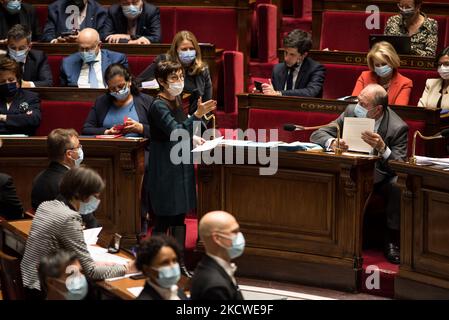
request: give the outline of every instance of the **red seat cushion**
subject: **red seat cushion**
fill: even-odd
[[[152,63],[155,58],[155,56],[136,56],[128,55],[128,62],[130,71],[133,75],[137,76],[146,68]]]
[[[72,102],[66,101],[57,101],[41,100],[41,109],[42,119],[39,127],[36,133],[39,136],[47,136],[54,128],[72,128],[80,133],[90,110],[93,106],[93,102],[80,102],[76,101]]]
[[[313,131],[295,131],[291,132],[283,130],[283,125],[287,123],[292,123],[305,126],[313,126],[326,124],[334,120],[339,116],[335,113],[313,112],[303,111],[299,112],[295,111],[277,110],[250,109],[248,119],[248,128],[257,129],[278,129],[278,137],[276,140],[287,142],[299,141],[308,142]],[[271,137],[267,131],[267,138]]]
[[[427,79],[432,78],[439,78],[437,71],[431,70],[407,69],[400,68],[400,71],[403,76],[410,78],[413,82],[413,88],[411,92],[409,104],[413,106],[416,106],[424,90]]]
[[[160,11],[160,18],[162,34],[162,43],[171,43],[173,38],[176,33],[177,28],[176,27],[176,18],[175,20],[176,8],[174,7],[159,7]]]
[[[40,30],[43,31],[43,29],[47,21],[48,17],[48,5],[34,5],[38,19]]]
[[[449,46],[449,18],[447,18],[446,23],[446,29],[445,34],[444,47],[445,47]]]
[[[243,53],[236,51],[225,51],[223,54],[223,61],[224,83],[224,111],[227,113],[233,113],[237,112],[238,106],[236,94],[242,93],[245,91],[244,84],[244,58]]]
[[[352,94],[354,87],[358,78],[362,72],[368,70],[368,67],[364,66],[345,65],[331,64],[325,64],[326,72],[326,78],[324,84],[323,93],[323,97],[329,99],[334,99],[339,98],[344,96],[348,96]]]
[[[253,56],[261,62],[268,62],[277,61],[277,8],[275,5],[265,4],[261,4],[257,6],[256,13],[257,17],[256,22],[256,31],[252,33],[252,50],[258,53]]]
[[[65,57],[61,55],[48,55],[48,61],[51,69],[53,80],[53,86],[58,87],[60,84],[60,70],[62,62],[62,59]]]

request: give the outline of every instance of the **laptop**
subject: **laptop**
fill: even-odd
[[[378,42],[385,41],[390,43],[395,49],[398,54],[407,55],[411,54],[411,37],[409,36],[399,36],[391,35],[375,34],[371,34],[369,37],[369,42],[370,48],[376,43]]]

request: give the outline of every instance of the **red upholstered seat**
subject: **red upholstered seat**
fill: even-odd
[[[449,18],[447,18],[446,23],[446,29],[445,34],[444,47],[445,47],[449,46]]]
[[[314,112],[307,112],[309,111],[302,112],[278,110],[250,109],[248,119],[248,128],[257,129],[278,129],[278,139],[276,140],[287,142],[299,141],[308,142],[313,131],[296,131],[290,132],[283,130],[283,125],[286,123],[292,123],[305,126],[313,126],[326,124],[336,119],[338,115],[334,113]],[[267,131],[267,139],[269,135]]]
[[[345,65],[331,64],[325,64],[326,70],[326,78],[324,83],[323,96],[325,98],[332,99],[339,98],[345,96],[351,95],[354,88],[356,82],[362,71],[368,70],[368,67],[364,66]]]
[[[173,38],[176,33],[177,30],[176,25],[176,18],[175,20],[176,12],[176,8],[174,7],[159,7],[160,11],[160,18],[162,34],[162,43],[171,43]]]
[[[254,27],[257,29],[252,31],[252,42],[251,40],[253,57],[260,62],[277,62],[277,19],[278,15],[277,10],[277,6],[268,4],[260,4],[257,6],[255,18],[256,22]]]
[[[40,126],[35,135],[42,136],[47,136],[54,128],[72,128],[76,130],[80,133],[88,114],[93,105],[93,102],[80,102],[76,101],[72,102],[64,101],[55,101],[43,100],[41,103],[41,108],[42,118]]]
[[[401,68],[400,73],[404,76],[410,78],[413,82],[413,87],[410,98],[409,105],[416,106],[424,90],[427,79],[432,78],[439,78],[437,71],[429,70],[409,69]]]
[[[225,51],[223,54],[223,62],[224,84],[224,111],[227,113],[232,113],[237,112],[238,106],[236,94],[244,92],[244,58],[243,53],[236,51]]]
[[[46,5],[34,5],[38,19],[40,30],[43,31],[43,29],[47,21],[48,15],[48,6]]]
[[[238,35],[237,10],[231,9],[223,9],[215,8],[211,9],[187,7],[178,7],[176,10],[176,30],[188,30],[194,33],[200,43],[211,43],[215,44],[217,48],[222,48],[226,50],[238,50]]]
[[[60,71],[62,60],[65,57],[61,55],[49,55],[48,57],[48,61],[50,66],[53,78],[53,86],[57,87],[58,86],[60,85]]]
[[[146,68],[152,63],[155,58],[155,56],[134,56],[128,55],[128,60],[129,68],[132,74],[137,76],[138,75]]]

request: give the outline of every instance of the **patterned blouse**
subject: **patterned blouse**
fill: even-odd
[[[428,56],[435,56],[437,46],[438,42],[438,25],[437,21],[433,19],[428,17],[423,13],[421,13],[425,19],[423,23],[419,29],[417,33],[411,36],[411,55]],[[401,15],[396,15],[389,18],[386,24],[385,29],[385,35],[409,35],[408,29],[406,27]]]

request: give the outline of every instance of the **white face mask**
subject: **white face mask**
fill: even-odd
[[[169,83],[169,88],[167,89],[168,93],[172,96],[177,96],[181,94],[184,88],[184,83],[183,81],[179,81],[181,82]]]
[[[445,80],[448,80],[449,78],[449,66],[446,66],[442,65],[438,68],[438,72],[441,78]]]

